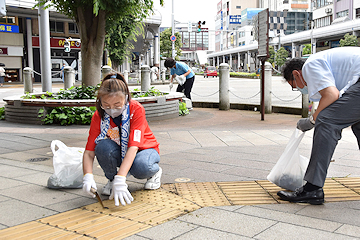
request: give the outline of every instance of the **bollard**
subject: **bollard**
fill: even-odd
[[[264,85],[264,98],[265,114],[273,113],[272,112],[272,101],[271,97],[272,85],[272,67],[270,63],[269,62],[265,62],[265,66]]]
[[[309,111],[309,101],[308,94],[302,94],[302,116],[303,118],[307,118],[309,114],[308,115]]]
[[[124,78],[126,83],[128,83],[129,77],[129,73],[126,69],[124,72]]]
[[[165,67],[162,71],[162,82],[164,83],[166,80],[166,69]]]
[[[102,68],[101,73],[101,77],[103,80],[105,76],[111,73],[111,67],[107,65],[104,65]]]
[[[150,67],[148,65],[145,65],[141,66],[141,91],[143,92],[147,92],[150,88]]]
[[[219,110],[228,110],[230,109],[229,92],[229,83],[230,75],[229,70],[229,65],[225,63],[221,63],[219,67]]]
[[[74,69],[70,66],[65,66],[63,70],[64,78],[64,88],[65,90],[71,88],[75,83],[75,73]]]
[[[24,93],[33,93],[33,89],[32,74],[32,69],[28,67],[25,67],[23,70],[24,87]]]

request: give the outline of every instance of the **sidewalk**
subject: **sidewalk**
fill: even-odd
[[[105,201],[111,213],[99,209],[97,201],[86,196],[81,189],[69,190],[51,190],[46,188],[47,180],[53,172],[50,145],[51,141],[57,139],[72,147],[85,147],[89,126],[37,126],[0,122],[0,211],[0,236],[5,236],[5,231],[20,234],[19,229],[25,226],[36,235],[43,233],[35,227],[51,228],[69,234],[75,239],[82,237],[92,239],[93,235],[72,229],[83,220],[73,216],[78,212],[96,215],[98,220],[84,224],[89,231],[100,227],[100,221],[104,222],[102,235],[98,239],[111,239],[105,235],[111,229],[119,230],[116,237],[122,238],[120,226],[131,225],[135,230],[126,239],[298,239],[360,239],[360,229],[360,157],[356,140],[350,128],[344,130],[342,139],[338,145],[328,172],[328,181],[339,181],[335,178],[354,180],[350,187],[338,189],[334,192],[341,198],[335,199],[325,191],[327,202],[323,205],[292,204],[275,201],[271,204],[237,204],[223,188],[218,192],[208,189],[206,197],[201,191],[196,192],[189,186],[211,185],[215,188],[230,183],[248,184],[257,183],[266,183],[266,177],[284,150],[300,116],[284,114],[273,114],[265,115],[265,121],[261,121],[259,112],[237,110],[221,111],[216,109],[194,108],[190,115],[173,119],[150,122],[149,125],[160,143],[161,159],[160,165],[163,169],[162,189],[154,191],[142,191],[145,181],[129,177],[127,182],[135,200],[130,206],[114,208],[112,201]],[[312,130],[305,135],[300,146],[300,154],[309,157],[312,143]],[[95,167],[94,174],[99,190],[107,182],[99,167]],[[153,218],[141,219],[149,212],[167,214],[168,218],[158,223]],[[233,196],[250,196],[253,191],[249,188],[241,193],[233,191]],[[227,205],[216,204],[219,194],[225,194]],[[182,213],[173,213],[181,207],[172,208],[174,204],[184,206]],[[55,224],[57,216],[67,217],[68,217]],[[203,197],[204,204],[199,204],[197,197]],[[350,190],[353,197],[343,198]],[[189,187],[189,195],[185,194],[185,186]],[[108,226],[118,222],[117,228]],[[49,160],[36,162],[41,157]],[[8,239],[17,239],[13,236]]]

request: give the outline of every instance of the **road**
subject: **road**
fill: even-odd
[[[260,104],[260,79],[234,78],[230,78],[229,87],[230,85],[230,103],[255,104]],[[276,76],[272,76],[272,93],[271,97],[273,106],[278,106],[296,108],[301,108],[302,102],[301,94],[297,91],[292,91],[291,87],[285,82],[282,77]],[[215,78],[211,77],[207,78],[197,75],[194,84],[192,92],[192,100],[196,102],[219,102],[219,77]],[[22,95],[24,90],[22,84],[15,84],[9,85],[9,84],[0,89],[0,107],[4,106],[3,98],[6,97],[16,95]],[[168,83],[167,85],[154,85],[155,88],[161,91],[169,91]],[[63,87],[62,83],[53,83],[53,92],[57,92]],[[34,92],[41,92],[42,87],[39,83],[33,85]],[[139,86],[129,86],[130,90],[137,88],[142,88]],[[177,86],[175,83],[172,91],[176,91]]]

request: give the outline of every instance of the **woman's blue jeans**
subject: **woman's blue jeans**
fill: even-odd
[[[95,154],[99,164],[103,170],[105,174],[106,178],[112,181],[117,173],[120,166],[122,162],[121,158],[121,154],[120,147],[117,143],[112,140],[108,139],[104,139],[99,141],[95,148]],[[137,152],[136,156],[132,165],[130,169],[130,174],[139,179],[145,179],[150,178],[159,171],[159,165],[160,157],[158,153],[155,149],[150,148]]]

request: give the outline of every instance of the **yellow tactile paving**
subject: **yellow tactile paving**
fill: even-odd
[[[224,206],[231,205],[230,203],[219,187],[215,182],[198,182],[194,183],[175,183],[175,188],[177,193],[181,196],[203,207],[208,206]]]
[[[241,182],[219,182],[217,183],[220,187],[226,196],[233,205],[249,205],[264,204],[268,204],[277,203],[272,196],[265,191],[257,182],[253,181],[245,181]]]
[[[324,189],[325,199],[326,202],[334,202],[349,201],[360,200],[360,194],[354,191],[345,184],[342,184],[338,182],[333,179],[326,179],[323,189]]]
[[[276,193],[282,189],[269,181],[260,180],[258,181],[220,182],[208,182],[163,184],[161,188],[154,191],[144,190],[133,192],[134,201],[130,205],[115,207],[113,201],[108,200],[102,201],[107,209],[103,209],[98,202],[81,208],[62,213],[24,224],[0,230],[0,239],[81,239],[121,239],[180,216],[205,206],[246,205],[288,203],[290,202],[280,200]],[[327,178],[324,186],[325,202],[360,200],[360,178]]]
[[[336,181],[351,189],[359,194],[360,194],[360,177],[356,178],[332,178]]]

